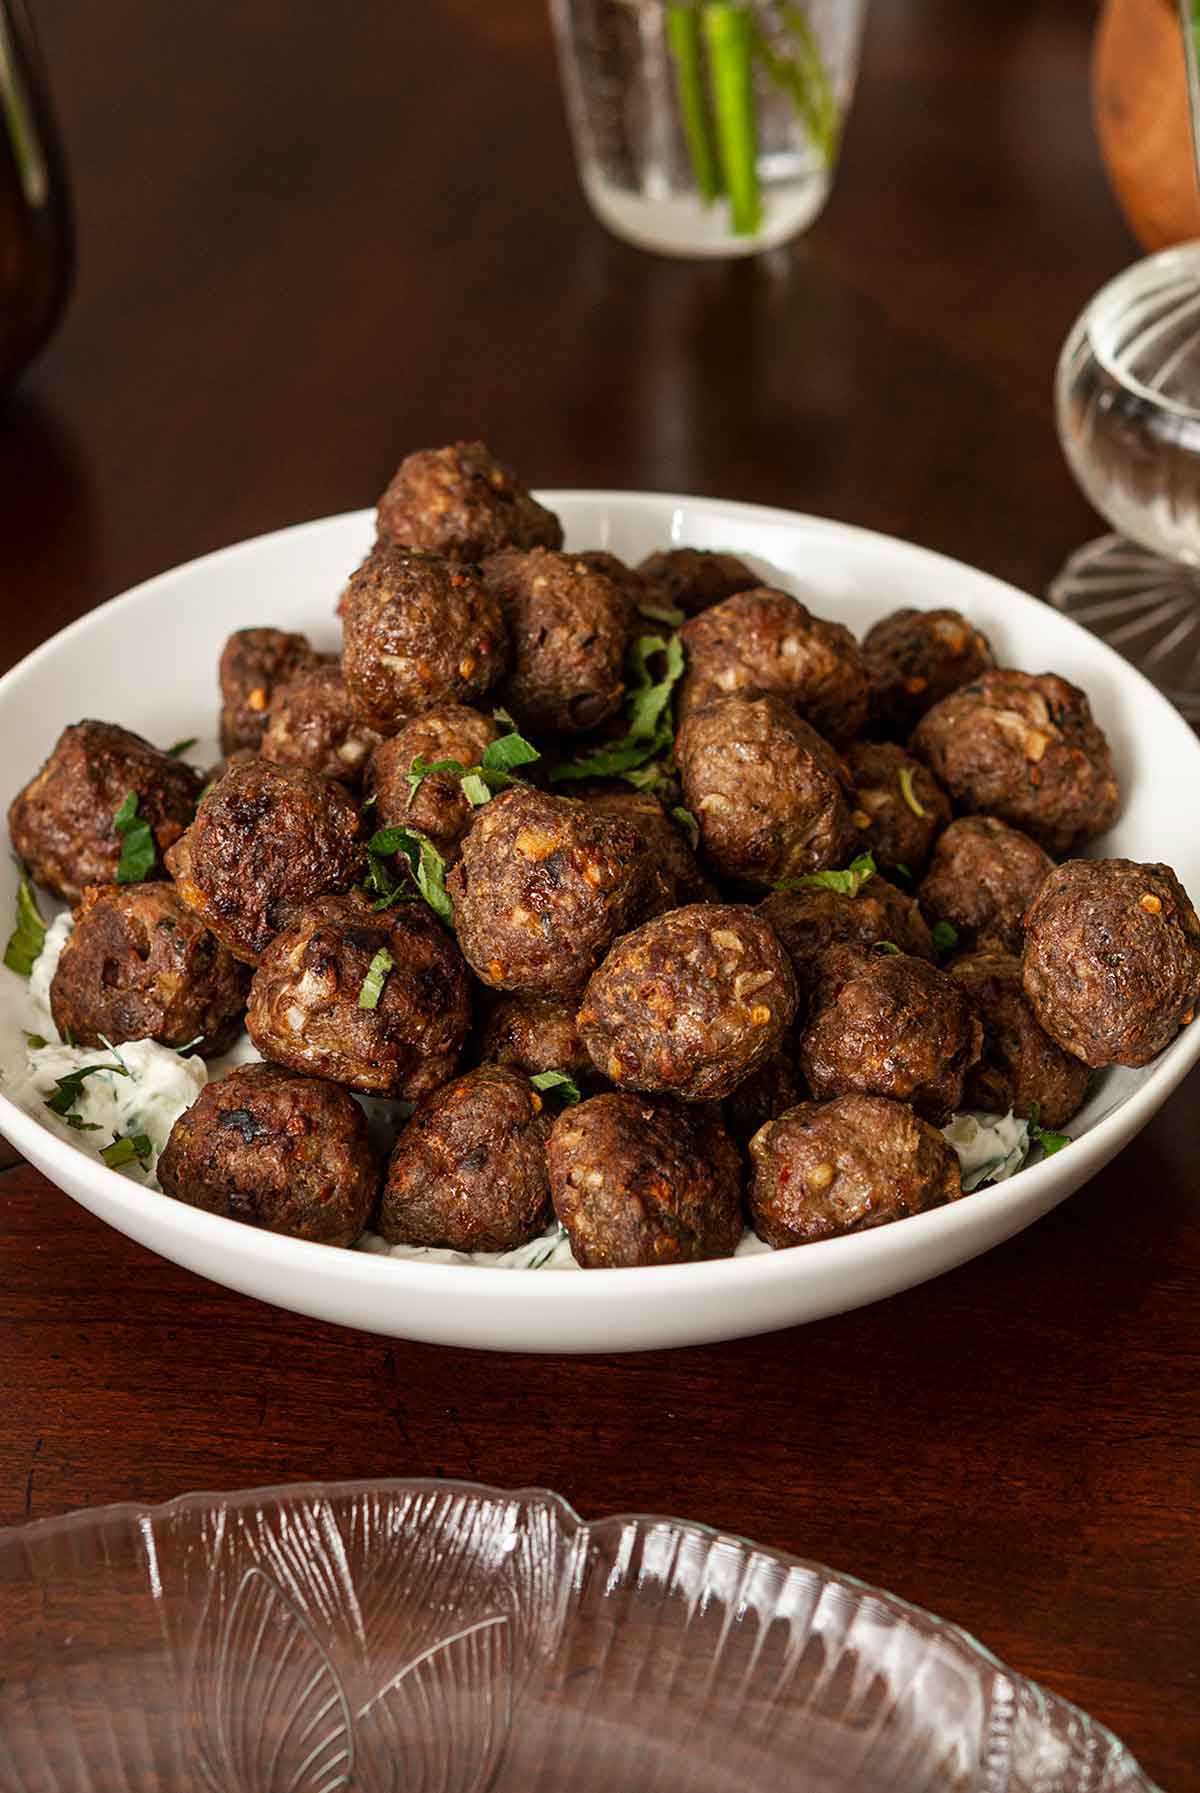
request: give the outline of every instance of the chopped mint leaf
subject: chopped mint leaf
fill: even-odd
[[[540,1092],[552,1092],[567,1105],[573,1105],[581,1101],[581,1093],[576,1083],[567,1073],[551,1070],[532,1075],[530,1079],[532,1086]]]
[[[475,772],[467,772],[461,779],[461,790],[472,807],[480,807],[488,802],[494,793],[483,775]]]
[[[943,920],[935,922],[931,931],[934,947],[940,953],[944,953],[950,950],[957,944],[958,934],[953,925]]]
[[[32,1051],[44,1049],[49,1043],[44,1037],[39,1034],[33,1033],[26,1033],[26,1039],[27,1047]]]
[[[696,816],[687,808],[680,806],[670,808],[670,815],[681,829],[693,851],[697,849],[699,841],[699,826]]]
[[[137,883],[146,879],[154,867],[157,856],[156,842],[149,824],[138,816],[138,794],[130,790],[113,818],[113,829],[124,838],[116,873],[116,881],[121,884]]]
[[[577,760],[554,767],[549,775],[553,783],[597,777],[621,777],[643,789],[650,781],[632,775],[670,753],[674,735],[672,711],[673,689],[684,671],[684,650],[678,634],[669,636],[649,635],[636,639],[629,653],[627,694],[624,705],[628,726],[626,736]],[[656,680],[650,662],[661,655],[665,666],[661,677]]]
[[[22,868],[19,880],[16,907],[16,926],[6,945],[3,960],[7,967],[27,977],[40,954],[45,940],[46,925],[40,913],[30,879]]]
[[[905,802],[912,812],[920,819],[927,819],[929,812],[921,803],[915,794],[913,770],[908,767],[902,767],[898,774],[899,785]]]
[[[889,868],[892,873],[900,875],[907,883],[911,884],[915,881],[911,869],[906,865],[899,862]]]
[[[387,976],[394,967],[394,960],[387,948],[381,948],[374,956],[364,979],[358,998],[358,1008],[365,1010],[373,1010],[377,1007]]]
[[[856,857],[846,869],[821,871],[793,879],[783,879],[774,888],[785,891],[795,891],[811,887],[826,888],[853,898],[876,872],[875,861],[869,852]]]
[[[686,620],[686,614],[682,609],[651,597],[647,597],[636,605],[639,614],[646,618],[674,629],[680,627]]]
[[[180,757],[197,744],[197,737],[190,737],[176,742],[165,750],[169,757]]]
[[[874,950],[878,953],[885,955],[900,955],[901,950],[895,943],[888,940],[881,940],[874,943]]]
[[[417,830],[404,826],[396,826],[378,831],[368,844],[369,872],[366,886],[383,899],[374,906],[382,908],[408,898],[403,885],[390,885],[383,861],[396,855],[403,857],[412,881],[428,906],[446,923],[452,925],[453,912],[445,886],[446,862],[431,841]]]
[[[112,1064],[89,1065],[69,1073],[57,1080],[54,1093],[45,1099],[45,1105],[60,1117],[69,1117],[81,1094],[83,1082],[89,1077],[103,1071],[116,1075],[129,1076],[127,1068],[119,1062]],[[69,1124],[77,1124],[74,1119]]]
[[[151,1141],[144,1133],[128,1136],[115,1135],[111,1144],[103,1149],[100,1155],[105,1164],[114,1170],[137,1160],[143,1170],[148,1170],[152,1149]]]
[[[483,752],[479,769],[485,772],[510,773],[514,767],[535,762],[541,757],[537,748],[514,729],[488,745]]]
[[[1035,1101],[1031,1106],[1028,1128],[1030,1141],[1035,1144],[1040,1145],[1046,1157],[1052,1156],[1072,1142],[1071,1136],[1058,1132],[1042,1128],[1038,1120],[1040,1105]]]

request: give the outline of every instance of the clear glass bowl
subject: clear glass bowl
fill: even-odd
[[[190,1495],[160,1508],[109,1507],[0,1533],[0,1788],[5,1793],[352,1793],[564,1793],[732,1793],[755,1788],[827,1793],[1154,1793],[1120,1742],[1077,1710],[1008,1671],[960,1630],[849,1578],[680,1520],[622,1515],[585,1525],[557,1496],[423,1480]]]

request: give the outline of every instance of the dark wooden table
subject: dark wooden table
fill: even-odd
[[[873,0],[865,66],[838,186],[824,219],[796,247],[754,264],[690,265],[649,258],[604,236],[577,194],[541,0],[430,0],[426,5],[114,0],[101,9],[45,0],[39,11],[75,184],[81,245],[77,294],[59,335],[0,413],[0,571],[6,663],[109,594],[176,562],[251,533],[369,501],[404,450],[479,432],[537,484],[667,487],[792,504],[908,536],[1040,591],[1066,551],[1096,530],[1057,453],[1049,395],[1056,350],[1085,297],[1135,253],[1104,186],[1090,129],[1085,75],[1092,6],[1047,0],[984,8],[952,0]],[[297,1479],[420,1473],[557,1488],[587,1515],[628,1508],[683,1513],[855,1572],[965,1625],[1004,1658],[1111,1724],[1172,1793],[1200,1788],[1200,1248],[1194,1078],[1110,1171],[1030,1232],[942,1280],[859,1313],[748,1343],[633,1358],[511,1359],[394,1343],[289,1316],[211,1286],[113,1235],[24,1166],[0,1177],[0,1523],[96,1503]]]

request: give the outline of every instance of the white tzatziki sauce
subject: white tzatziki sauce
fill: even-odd
[[[49,988],[73,920],[66,911],[48,926],[43,948],[29,976],[25,1008],[26,1064],[24,1077],[6,1080],[6,1093],[20,1107],[73,1146],[99,1159],[117,1137],[145,1136],[151,1147],[146,1165],[133,1158],[119,1170],[146,1189],[159,1190],[154,1168],[175,1121],[196,1099],[211,1075],[260,1057],[246,1035],[213,1066],[147,1039],[111,1048],[75,1048],[61,1041],[50,1014]],[[1022,1167],[1030,1148],[1029,1124],[1014,1117],[960,1113],[941,1131],[959,1159],[965,1194],[988,1182],[1004,1181]],[[436,1248],[389,1244],[376,1234],[366,1231],[353,1248],[374,1254],[504,1270],[578,1270],[566,1233],[557,1223],[533,1241],[506,1253],[466,1253]],[[359,1097],[379,1150],[386,1151],[406,1109],[395,1103]],[[63,1077],[90,1066],[101,1066],[80,1083],[68,1118],[45,1106]],[[733,1255],[742,1257],[772,1250],[748,1228]]]

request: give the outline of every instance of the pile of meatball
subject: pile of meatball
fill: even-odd
[[[262,1059],[211,1081],[175,1125],[157,1168],[167,1196],[277,1232],[347,1246],[370,1227],[392,1244],[503,1254],[560,1224],[581,1267],[652,1265],[730,1255],[749,1226],[775,1248],[871,1228],[960,1198],[958,1162],[938,1129],[961,1107],[1032,1117],[1051,1130],[1071,1121],[1097,1067],[1146,1064],[1192,1019],[1200,990],[1200,921],[1169,867],[1078,856],[1115,821],[1121,799],[1109,747],[1082,691],[1060,676],[997,667],[988,640],[955,610],[896,610],[858,640],[725,553],[673,548],[630,567],[608,552],[564,553],[559,522],[478,442],[408,455],[378,503],[378,539],[341,594],[341,658],[274,626],[239,629],[220,655],[222,763],[208,778],[113,723],[78,722],[10,807],[11,840],[34,880],[76,909],[49,995],[58,1030],[80,1046],[145,1038],[218,1056],[244,1026]],[[628,651],[675,615],[685,656],[671,749],[619,778],[593,759],[629,736]],[[406,900],[382,903],[367,876],[372,835],[413,829],[444,863],[452,927],[395,871]],[[486,799],[463,775],[514,727],[540,751]],[[156,857],[144,881],[122,883],[116,815],[132,793]],[[358,1096],[413,1104],[381,1163]],[[642,643],[641,658],[660,677],[664,658]]]

